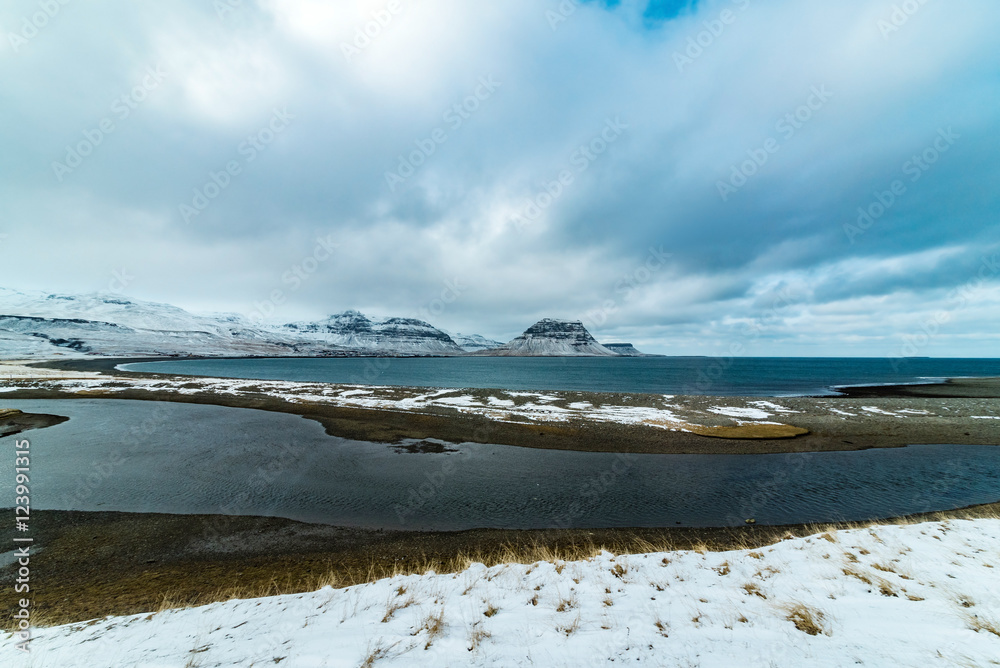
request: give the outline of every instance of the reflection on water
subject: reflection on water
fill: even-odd
[[[55,427],[0,439],[0,468],[13,471],[13,438],[32,440],[32,499],[34,508],[144,512],[270,515],[326,524],[433,530],[456,530],[480,527],[512,528],[668,526],[717,526],[739,524],[751,517],[764,524],[870,519],[1000,500],[1000,447],[928,445],[898,449],[780,455],[626,455],[538,450],[505,446],[469,444],[439,448],[426,440],[405,448],[328,437],[318,423],[287,414],[203,405],[115,400],[5,401],[6,407],[71,416],[71,420]],[[13,499],[12,476],[1,476],[1,498]]]

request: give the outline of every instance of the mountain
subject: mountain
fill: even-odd
[[[264,327],[254,326],[241,316],[232,314],[199,316],[167,304],[128,300],[116,295],[76,295],[23,292],[0,288],[0,353],[3,357],[76,356],[87,354],[121,356],[234,355],[271,355],[275,356],[332,354],[336,348],[283,336]]]
[[[397,353],[428,354],[460,354],[465,352],[448,334],[423,321],[410,318],[393,317],[381,319],[372,319],[355,310],[348,310],[318,322],[303,322],[286,324],[280,327],[279,331],[298,338],[367,351],[391,351]]]
[[[0,288],[0,356],[7,358],[96,355],[119,356],[290,356],[294,355],[313,356],[383,354],[392,355],[463,354],[464,350],[447,334],[422,321],[409,318],[371,319],[356,311],[340,313],[318,322],[301,322],[282,325],[254,324],[240,314],[195,315],[173,305],[125,299],[117,295],[97,294],[77,295],[24,292]]]
[[[530,327],[521,335],[500,347],[470,354],[488,356],[618,356],[616,353],[598,343],[580,321],[570,321],[545,318]]]
[[[601,345],[617,354],[617,355],[633,357],[648,356],[647,354],[639,351],[630,343],[606,343]]]
[[[466,352],[473,352],[495,348],[502,346],[504,342],[488,339],[478,334],[466,335],[459,333],[451,333],[446,330],[442,330],[449,335],[456,344]]]

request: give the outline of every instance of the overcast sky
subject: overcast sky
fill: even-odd
[[[582,319],[601,341],[631,341],[646,351],[673,354],[997,356],[1000,344],[1000,7],[996,0],[803,2],[794,0],[563,2],[540,0],[217,0],[126,1],[9,0],[0,7],[0,284],[14,289],[71,292],[115,291],[128,298],[167,302],[195,311],[232,311],[284,322],[355,308],[372,315],[418,315],[440,327],[507,340],[543,316]]]

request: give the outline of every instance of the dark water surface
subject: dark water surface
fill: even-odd
[[[778,358],[747,358],[652,357],[640,358],[471,358],[289,358],[168,361],[122,365],[127,370],[253,379],[456,388],[497,388],[509,390],[561,390],[674,394],[772,396],[837,394],[832,388],[843,385],[920,383],[952,377],[1000,376],[1000,359]]]
[[[136,401],[84,399],[5,401],[3,406],[70,416],[68,423],[0,440],[0,484],[0,506],[13,505],[14,440],[30,439],[32,506],[41,509],[265,515],[336,525],[437,530],[496,528],[710,526],[740,524],[750,516],[765,524],[872,519],[1000,500],[1000,447],[931,445],[856,452],[779,455],[625,455],[540,450],[492,445],[447,446],[454,451],[435,454],[401,452],[397,447],[328,437],[318,423],[288,414],[216,406]]]

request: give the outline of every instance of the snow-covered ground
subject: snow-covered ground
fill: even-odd
[[[847,530],[785,540],[766,548],[718,553],[692,551],[615,556],[605,552],[588,561],[474,566],[461,573],[402,576],[344,589],[325,588],[312,593],[246,600],[34,630],[30,656],[17,652],[9,635],[0,640],[0,665],[31,668],[195,666],[377,667],[446,666],[590,666],[625,665],[726,667],[989,666],[1000,663],[1000,519],[983,519]]]

